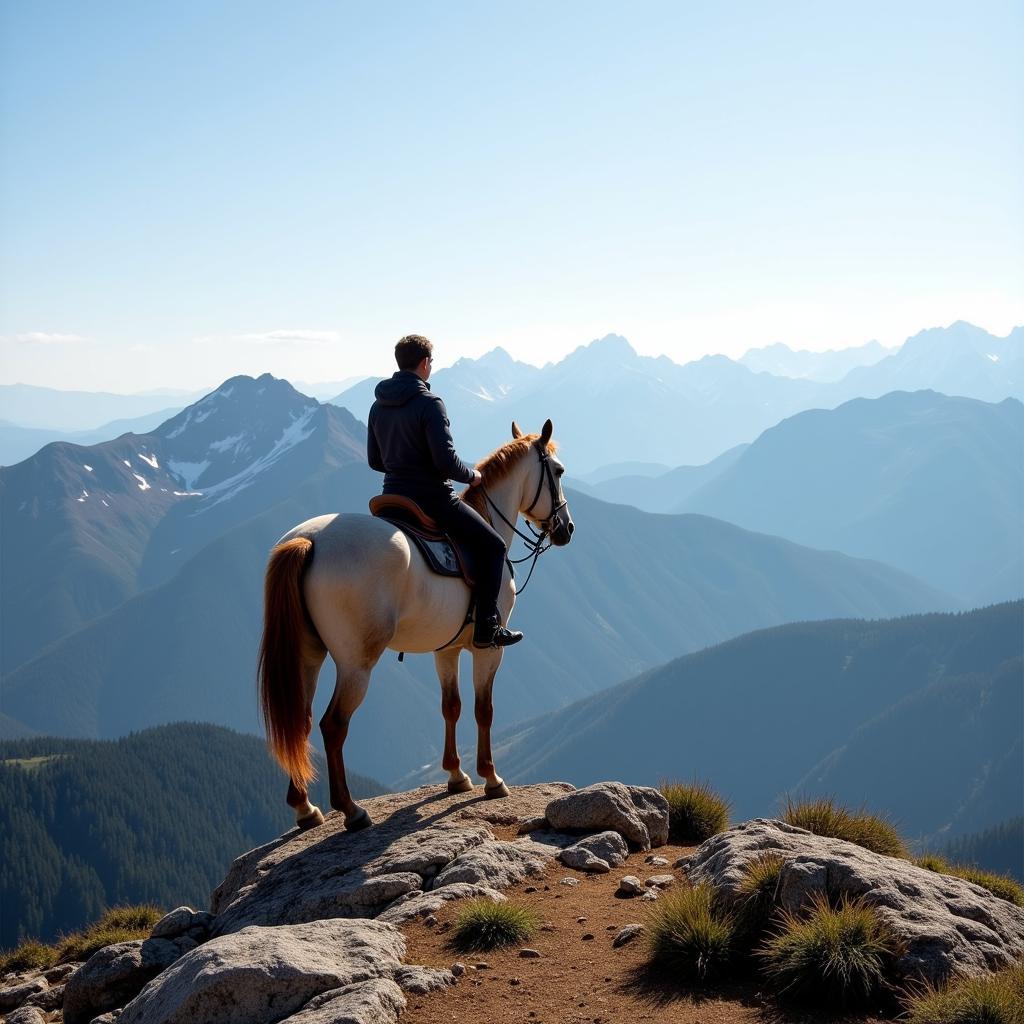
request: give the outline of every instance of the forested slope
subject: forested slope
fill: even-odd
[[[46,737],[0,742],[0,947],[8,947],[27,935],[46,939],[95,919],[105,907],[127,902],[152,902],[168,909],[183,903],[202,909],[233,858],[289,829],[293,816],[284,799],[287,783],[260,739],[206,724],[182,723],[155,728],[114,741],[71,740]],[[349,782],[355,796],[368,796],[386,791],[375,781],[349,773]],[[313,800],[326,807],[325,793],[318,792]]]

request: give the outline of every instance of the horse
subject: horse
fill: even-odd
[[[264,583],[264,625],[258,660],[259,700],[270,749],[290,780],[286,799],[301,830],[323,824],[323,812],[308,800],[308,786],[316,777],[308,738],[313,726],[312,705],[320,669],[329,652],[337,668],[334,694],[320,722],[328,771],[331,808],[343,813],[346,830],[354,831],[372,824],[368,812],[353,801],[346,782],[343,749],[351,718],[366,696],[372,670],[385,650],[434,654],[446,731],[442,767],[448,774],[448,793],[472,791],[474,781],[462,770],[456,742],[456,725],[460,716],[459,659],[462,649],[471,652],[478,738],[476,767],[487,798],[507,797],[509,790],[493,765],[490,737],[493,716],[492,685],[503,656],[503,648],[475,649],[468,615],[470,589],[462,579],[434,574],[407,535],[386,520],[369,515],[333,514],[312,518],[288,531],[270,552]],[[464,491],[461,497],[491,522],[509,550],[520,513],[530,523],[554,546],[567,545],[575,528],[560,484],[563,471],[548,419],[539,434],[524,434],[513,421],[512,439],[477,465],[483,480]],[[499,613],[506,624],[515,602],[516,590],[510,564],[506,564],[499,600]]]

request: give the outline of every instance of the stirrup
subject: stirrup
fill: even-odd
[[[524,634],[520,631],[510,630],[496,623],[491,638],[487,641],[481,642],[474,633],[473,647],[477,649],[502,648],[516,644],[523,639]]]

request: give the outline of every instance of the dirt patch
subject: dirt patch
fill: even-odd
[[[522,959],[519,947],[479,954],[461,954],[450,947],[451,930],[460,908],[458,903],[447,905],[436,914],[437,924],[431,927],[418,919],[402,927],[408,942],[407,962],[443,968],[459,962],[468,968],[455,987],[425,996],[410,995],[401,1024],[632,1024],[654,1021],[676,1024],[800,1024],[826,1020],[854,1024],[889,1019],[872,1016],[827,1017],[819,1012],[804,1015],[782,1011],[758,991],[757,980],[708,993],[690,989],[669,979],[654,979],[646,969],[646,947],[642,936],[616,950],[612,944],[616,933],[627,924],[644,922],[648,909],[656,904],[615,896],[620,878],[629,873],[643,880],[654,875],[680,872],[643,863],[645,854],[633,853],[624,866],[604,875],[585,875],[554,864],[543,877],[506,890],[509,899],[534,911],[545,925],[525,945],[541,954],[538,958]],[[653,852],[671,863],[696,848],[670,845]],[[561,884],[562,878],[575,879],[577,886]]]

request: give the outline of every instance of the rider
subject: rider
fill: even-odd
[[[478,648],[505,647],[523,639],[523,633],[503,627],[496,607],[506,558],[506,546],[499,535],[484,518],[455,494],[450,481],[478,485],[482,479],[480,472],[467,466],[456,454],[444,403],[440,397],[433,394],[427,382],[432,368],[432,342],[419,335],[407,335],[396,342],[395,357],[399,369],[390,379],[382,380],[375,389],[375,400],[368,417],[367,451],[370,468],[385,473],[383,493],[403,495],[415,501],[444,531],[471,551],[476,577],[473,646]]]

